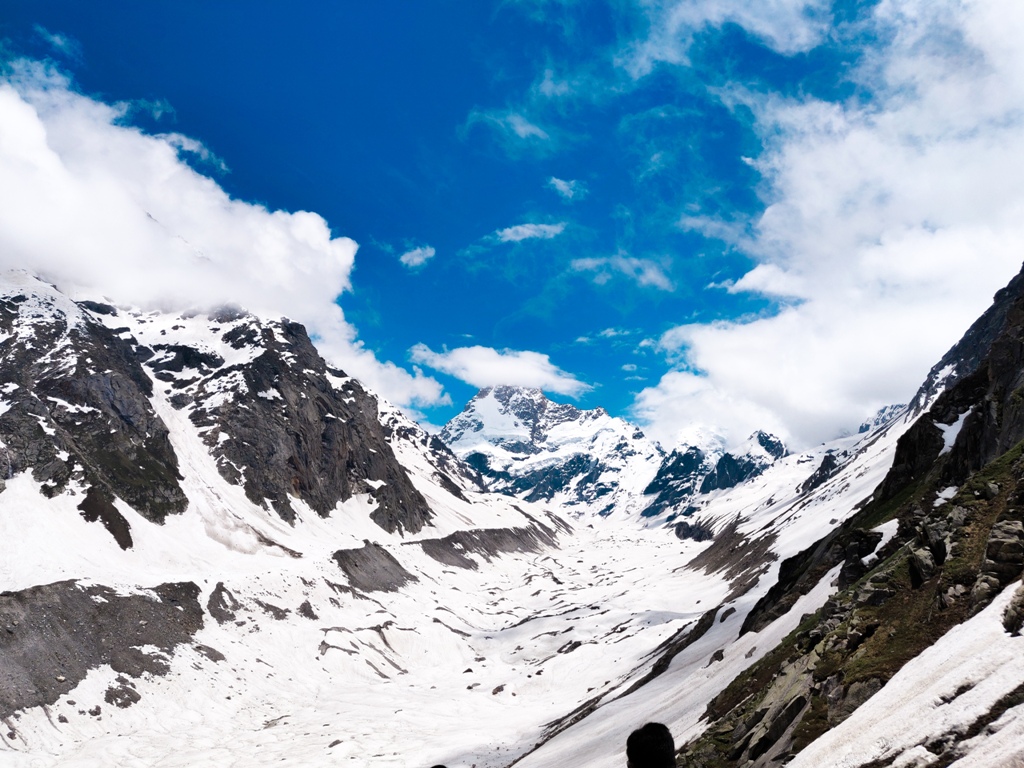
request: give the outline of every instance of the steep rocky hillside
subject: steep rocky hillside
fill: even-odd
[[[744,765],[765,766],[796,759],[789,764],[850,766],[1004,764],[1007,734],[993,738],[1009,722],[1018,722],[1024,708],[1024,669],[1018,663],[1024,586],[1017,586],[1024,571],[1024,426],[1021,414],[1021,391],[1024,380],[1024,279],[1019,277],[997,295],[993,306],[932,371],[911,406],[922,415],[898,441],[891,470],[869,504],[827,537],[783,564],[779,582],[751,611],[743,632],[756,632],[839,567],[838,592],[777,647],[710,702],[704,716],[705,734],[684,749],[682,764],[697,766]],[[959,659],[971,636],[986,636],[989,649],[972,649],[989,660]],[[947,648],[945,662],[932,646]]]

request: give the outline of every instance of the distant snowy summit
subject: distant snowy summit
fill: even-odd
[[[636,426],[601,409],[585,410],[551,401],[538,389],[509,386],[483,388],[442,430],[439,436],[454,452],[481,473],[490,490],[528,500],[555,502],[581,515],[596,513],[653,516],[672,508],[684,515],[695,496],[729,488],[756,476],[786,454],[785,445],[775,436],[758,431],[737,449],[727,453],[719,436],[701,432],[700,439],[667,452]]]
[[[506,386],[484,388],[441,430],[441,439],[483,475],[491,490],[533,501],[545,500],[582,511],[590,508],[604,515],[620,509],[638,511],[643,489],[653,480],[665,453],[636,426],[608,414],[604,409],[582,410],[568,404],[553,403],[538,389]]]

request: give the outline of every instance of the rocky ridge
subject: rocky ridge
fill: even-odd
[[[892,467],[869,504],[821,541],[782,564],[779,581],[748,615],[742,631],[758,631],[836,567],[838,592],[778,647],[732,683],[707,706],[705,734],[682,749],[682,764],[690,766],[750,765],[765,766],[788,761],[856,713],[908,663],[957,626],[975,617],[1024,572],[1024,441],[1018,392],[1024,372],[1024,280],[1019,276],[997,295],[992,306],[932,371],[905,417],[922,414],[898,440]],[[882,766],[908,759],[916,749],[929,754],[930,764],[947,765],[968,754],[968,741],[1009,708],[1024,704],[1024,696],[1017,688],[995,704],[990,717],[964,721],[926,743],[887,746],[880,757],[866,753],[860,766]],[[1006,632],[1019,632],[1024,589],[1021,585],[1004,612]]]

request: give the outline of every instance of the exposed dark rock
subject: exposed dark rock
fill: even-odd
[[[290,499],[300,498],[323,517],[354,494],[369,492],[379,505],[370,518],[388,532],[420,530],[432,517],[427,504],[396,459],[378,418],[376,401],[356,381],[328,368],[310,341],[303,326],[285,320],[275,326],[251,319],[224,333],[226,342],[264,350],[245,364],[214,367],[207,375],[205,366],[214,366],[216,360],[204,358],[198,371],[202,376],[185,388],[194,406],[189,418],[198,427],[206,428],[205,438],[224,478],[243,485],[248,498],[258,504],[269,504],[284,520],[292,521],[296,515]],[[219,392],[225,382],[244,381],[227,400]]]
[[[85,498],[77,507],[82,513],[83,518],[90,523],[100,520],[106,529],[111,533],[122,550],[130,549],[133,545],[129,523],[116,508],[111,500],[99,489],[93,487],[88,490]]]
[[[759,469],[758,465],[748,458],[744,457],[737,458],[731,454],[727,453],[720,457],[714,468],[702,481],[699,492],[704,493],[731,488],[757,474]]]
[[[123,675],[138,677],[144,673],[162,675],[168,668],[165,657],[141,649],[152,646],[169,655],[178,645],[188,642],[202,626],[202,611],[198,602],[199,588],[193,583],[164,584],[152,590],[153,595],[137,594],[125,596],[101,586],[83,586],[71,580],[18,591],[0,593],[0,625],[8,630],[0,633],[0,719],[27,707],[52,704],[83,680],[90,669],[107,665]],[[122,700],[132,694],[110,694]]]
[[[240,604],[222,582],[219,582],[211,593],[207,605],[207,609],[210,614],[218,623],[223,624],[235,620],[237,611],[241,608]]]
[[[114,705],[122,709],[127,708],[141,700],[141,696],[128,679],[122,676],[118,676],[117,681],[117,685],[112,685],[107,688],[104,695],[104,702]]]
[[[147,367],[159,373],[164,372],[183,373],[186,369],[194,370],[200,375],[205,375],[224,364],[224,360],[218,355],[207,352],[203,352],[192,347],[181,345],[158,344],[153,346],[155,355],[147,361]],[[164,381],[176,382],[175,376],[162,377]]]
[[[720,573],[731,582],[731,590],[726,600],[727,602],[745,593],[756,584],[761,575],[765,573],[769,564],[778,557],[772,552],[772,546],[777,538],[776,534],[770,532],[756,537],[748,537],[739,533],[739,526],[742,521],[737,517],[717,533],[712,544],[692,559],[686,567],[696,570],[700,569],[708,573]]]
[[[706,455],[698,448],[689,446],[684,452],[673,451],[664,459],[655,477],[643,491],[644,495],[654,497],[642,514],[646,517],[655,516],[669,509],[686,502],[698,492],[701,479],[711,471]]]
[[[266,614],[279,621],[286,619],[290,612],[289,610],[274,605],[258,599],[254,599],[254,601]]]
[[[72,479],[93,490],[86,514],[90,519],[103,522],[123,548],[130,540],[127,524],[100,499],[120,498],[154,523],[185,509],[187,501],[179,484],[177,459],[170,443],[167,428],[151,407],[152,383],[140,365],[131,339],[124,339],[86,313],[64,303],[41,282],[35,303],[16,301],[18,297],[0,296],[0,331],[7,337],[0,341],[0,385],[11,408],[0,416],[0,441],[4,446],[6,476],[29,470],[47,496],[63,493]]]
[[[819,466],[811,476],[799,486],[799,492],[802,494],[807,494],[819,487],[836,473],[840,465],[836,455],[830,451],[825,454]]]
[[[920,413],[929,402],[934,401],[926,417],[919,419],[898,441],[893,467],[876,497],[888,500],[930,470],[944,451],[948,451],[948,458],[935,468],[944,484],[958,485],[972,473],[981,469],[1024,439],[1024,387],[1021,382],[1022,361],[1024,357],[1024,272],[996,294],[993,305],[935,367],[911,404],[911,412]],[[942,430],[959,426],[955,441],[947,449]]]
[[[783,442],[777,437],[768,433],[758,430],[753,436],[759,444],[772,459],[778,460],[789,454]]]
[[[799,598],[806,594],[818,584],[823,576],[839,563],[846,563],[848,568],[864,568],[859,562],[873,551],[882,537],[880,533],[861,530],[852,526],[839,529],[800,553],[783,561],[780,566],[778,580],[748,613],[740,630],[741,635],[751,631],[758,632],[789,611]],[[860,574],[855,572],[845,578],[846,583],[852,583]]]
[[[212,661],[218,663],[225,660],[226,658],[223,653],[222,653],[216,649],[206,645],[201,644],[197,644],[193,647],[200,653]]]
[[[603,409],[584,410],[551,401],[540,390],[513,386],[483,388],[441,431],[440,438],[455,449],[472,468],[481,474],[490,490],[532,501],[547,501],[559,496],[571,505],[578,505],[598,514],[607,514],[614,510],[619,477],[627,460],[640,455],[658,458],[664,453],[639,430],[609,416]],[[549,436],[567,423],[573,423],[576,435],[574,450],[568,451],[564,442],[557,445],[560,455],[549,461],[527,461],[556,448],[549,444]],[[485,419],[495,408],[507,419],[520,425],[516,430],[488,433]],[[497,455],[500,462],[495,466],[496,457],[482,447],[477,433],[483,433],[483,442],[501,449]]]
[[[706,634],[714,625],[718,609],[716,608],[704,613],[694,625],[682,628],[671,637],[659,645],[651,655],[658,658],[650,670],[636,681],[625,691],[616,698],[624,697],[637,690],[665,672],[675,657]]]
[[[701,521],[687,522],[689,521],[682,521],[675,524],[674,529],[676,536],[681,539],[691,539],[698,542],[709,541],[714,538],[714,532],[709,525]]]
[[[1013,581],[1019,578],[1024,568],[1024,523],[1018,520],[1000,520],[993,526],[989,535],[984,558],[980,566],[977,578],[971,592],[971,600],[980,611],[996,594]]]
[[[111,316],[117,316],[117,309],[111,305],[93,301],[86,300],[78,302],[78,305],[96,314]]]
[[[333,558],[348,578],[352,587],[363,592],[382,591],[396,591],[411,581],[419,581],[416,577],[403,568],[399,562],[385,549],[378,544],[364,540],[364,546],[358,549],[340,550],[334,553]]]
[[[1004,612],[1003,621],[1003,625],[1006,631],[1014,636],[1020,635],[1023,627],[1024,629],[1024,583],[1018,587]]]
[[[420,546],[427,555],[441,563],[452,566],[476,570],[479,564],[468,555],[472,553],[481,555],[488,561],[501,554],[516,552],[540,552],[546,547],[557,547],[557,539],[554,531],[535,520],[533,526],[499,529],[484,529],[457,531],[443,538],[422,540],[408,544],[412,546]]]
[[[977,371],[991,351],[998,336],[1005,335],[1009,327],[1020,321],[1021,299],[1024,294],[1024,272],[1014,277],[1007,286],[997,291],[989,309],[975,321],[961,339],[934,365],[909,406],[912,416],[918,416],[940,391],[949,389],[961,380]]]

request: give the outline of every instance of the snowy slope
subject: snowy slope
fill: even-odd
[[[27,275],[12,275],[0,287],[0,462],[9,467],[0,489],[0,763],[14,766],[373,765],[524,766],[621,766],[627,733],[648,719],[666,722],[681,746],[708,730],[707,706],[740,675],[785,643],[805,617],[835,600],[848,580],[914,545],[906,525],[891,519],[864,533],[803,586],[793,568],[839,534],[884,487],[897,454],[908,477],[917,471],[912,448],[920,443],[952,466],[968,466],[964,445],[982,431],[957,399],[956,367],[917,402],[862,433],[794,455],[763,434],[730,455],[708,444],[689,465],[683,449],[667,456],[624,421],[558,404],[525,390],[484,391],[446,435],[455,451],[318,357],[300,327],[231,310],[178,315],[75,302]],[[849,719],[810,745],[799,765],[861,765],[850,756],[929,762],[921,749],[950,729],[960,733],[968,765],[1017,759],[1018,703],[974,733],[970,728],[1021,682],[1018,639],[1000,631],[1002,609],[1015,598],[1008,588],[996,601],[920,655]],[[706,483],[728,455],[757,469],[734,483]],[[964,480],[926,498],[937,515],[963,502]],[[673,455],[673,469],[661,506],[647,490]],[[507,474],[502,494],[485,491],[482,466],[490,483]],[[899,725],[923,707],[935,721]]]
[[[296,490],[283,501],[257,471],[274,477],[275,465],[232,445],[257,433],[240,434],[238,411],[259,409],[263,422],[273,423],[275,411],[314,397],[308,383],[324,377],[342,401],[360,396],[341,372],[289,371],[277,363],[311,365],[294,330],[235,311],[184,316],[74,304],[22,275],[6,291],[39,297],[20,303],[12,337],[25,338],[36,319],[98,333],[105,327],[144,359],[142,369],[152,386],[146,404],[167,431],[186,508],[153,521],[116,495],[112,503],[131,529],[132,545],[124,549],[99,522],[88,522],[80,511],[88,478],[73,467],[65,487],[47,499],[42,481],[27,469],[12,475],[0,495],[0,540],[5,541],[1,589],[20,590],[65,579],[115,590],[102,600],[149,599],[156,584],[194,583],[203,626],[184,644],[135,648],[165,673],[127,674],[114,661],[93,666],[78,682],[57,657],[49,659],[60,693],[50,705],[20,711],[0,740],[12,765],[91,765],[96,759],[154,765],[314,763],[328,756],[392,764],[505,765],[544,742],[528,759],[542,765],[551,749],[589,737],[588,728],[618,710],[620,727],[595,742],[614,755],[636,698],[661,702],[659,713],[678,729],[729,676],[718,675],[680,702],[667,692],[684,669],[704,665],[707,641],[726,645],[778,566],[759,546],[728,566],[689,564],[713,543],[679,539],[661,516],[646,530],[627,518],[572,529],[559,519],[559,499],[538,503],[482,491],[474,470],[386,403],[374,409],[385,443],[430,512],[419,531],[407,524],[388,530],[373,518],[385,481],[362,475],[351,481],[352,495],[322,514]],[[784,557],[841,520],[877,479],[884,452],[867,450],[848,469],[861,480],[821,486],[836,499],[801,503],[797,489],[819,457],[789,457],[750,485],[716,492],[719,504],[702,514],[704,524],[737,538],[763,539],[766,527],[780,532],[776,546]],[[657,462],[658,451],[604,413],[551,420],[545,423],[547,445],[556,453],[586,435],[608,454],[621,439],[639,449],[631,459]],[[623,699],[665,652],[658,647],[690,632],[709,608],[737,609],[659,676]],[[596,712],[547,742],[547,726],[589,702]],[[49,355],[70,354],[57,368],[72,371],[73,341],[65,332]],[[33,624],[29,592],[22,592],[24,632]],[[757,654],[728,661],[722,672],[750,663]],[[655,471],[649,473],[628,487],[635,494]],[[508,440],[525,436],[510,423]]]

